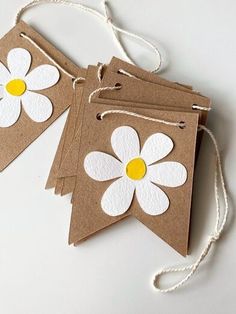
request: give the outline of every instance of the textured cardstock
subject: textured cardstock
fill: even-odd
[[[39,113],[32,112],[29,107],[25,111],[23,106],[18,120],[14,125],[4,128],[0,128],[0,170],[2,170],[6,167],[49,126],[70,106],[72,99],[73,91],[71,78],[59,70],[60,74],[58,82],[50,88],[34,91],[37,93],[49,99],[51,104],[53,104],[53,109],[51,114],[45,122],[38,123],[34,121],[27,115],[27,111],[39,117]],[[25,38],[19,34],[24,33],[31,38],[43,49],[63,67],[73,75],[77,77],[80,73],[80,69],[54,47],[38,33],[25,23],[24,22],[20,22],[0,40],[0,61],[7,67],[8,65],[7,58],[11,49],[20,48],[27,50],[31,56],[31,62],[30,69],[31,73],[38,68],[38,76],[42,75],[42,71],[39,71],[41,66],[44,65],[54,66],[45,55],[44,55]],[[36,90],[46,86],[42,85],[42,80],[38,81],[41,85],[35,86]],[[16,66],[16,72],[19,70]]]
[[[70,232],[70,238],[69,242],[76,244],[101,230],[130,215],[134,216],[175,249],[183,255],[187,255],[192,188],[194,167],[196,136],[199,115],[194,112],[190,113],[174,111],[168,111],[129,106],[127,102],[125,107],[97,103],[93,101],[90,105],[88,102],[88,96],[94,89],[94,84],[89,84],[89,78],[93,79],[97,69],[90,69],[92,75],[87,77],[86,87],[83,94],[84,108],[82,117],[83,121],[80,140],[76,187],[73,198],[73,207]],[[167,162],[178,162],[185,166],[188,175],[186,182],[182,185],[174,189],[169,187],[161,187],[168,196],[171,201],[170,206],[165,213],[155,216],[149,215],[142,210],[136,197],[133,198],[130,208],[124,214],[115,217],[107,215],[101,208],[101,202],[102,196],[111,182],[98,182],[89,177],[84,168],[84,161],[87,155],[92,151],[98,151],[106,153],[115,157],[114,152],[112,148],[110,139],[114,130],[124,125],[131,127],[136,130],[139,135],[141,147],[152,134],[159,133],[165,134],[171,138],[174,144],[174,147],[170,154],[162,161]],[[101,121],[97,120],[97,114],[109,109],[122,109],[157,118],[173,121],[185,121],[187,126],[184,130],[177,127],[169,126],[139,119],[133,117],[120,115],[109,116]]]

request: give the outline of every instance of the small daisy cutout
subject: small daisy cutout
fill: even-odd
[[[97,151],[91,152],[85,157],[84,164],[85,170],[89,177],[97,181],[106,181],[116,179],[107,189],[103,195],[101,201],[102,210],[107,214],[111,216],[117,216],[125,213],[129,209],[135,193],[138,202],[143,211],[150,215],[159,215],[165,212],[169,208],[170,202],[168,196],[159,186],[176,187],[183,185],[187,179],[187,170],[181,163],[173,161],[166,161],[158,162],[171,153],[174,146],[172,139],[168,136],[162,133],[156,133],[150,136],[146,141],[141,151],[139,138],[137,132],[131,127],[125,125],[114,130],[111,137],[111,145],[118,159],[106,153]]]
[[[43,122],[49,119],[53,111],[53,106],[49,98],[41,94],[34,92],[35,91],[43,90],[53,86],[57,83],[60,77],[60,74],[58,70],[55,66],[45,64],[34,68],[30,73],[29,71],[32,59],[31,54],[26,49],[20,48],[15,48],[10,50],[7,57],[8,68],[6,68],[4,64],[0,62],[0,127],[8,127],[16,123],[21,113],[21,104],[29,117],[36,122]]]

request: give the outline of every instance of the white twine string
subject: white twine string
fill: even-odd
[[[114,25],[112,19],[109,15],[108,10],[109,8],[110,12],[111,10],[110,6],[108,9],[108,5],[108,0],[102,0],[102,4],[103,6],[106,19],[106,21],[111,27],[113,36],[115,39],[121,51],[125,56],[129,63],[135,64],[135,62],[131,58],[126,51],[126,50],[120,41],[117,32],[122,34],[127,35],[127,36],[140,41],[146,45],[148,47],[152,49],[157,57],[157,66],[150,72],[156,73],[159,71],[162,65],[162,57],[160,52],[158,48],[148,41],[142,37],[134,33],[132,33]]]
[[[209,129],[200,124],[199,129],[205,131],[209,136],[214,146],[216,155],[215,182],[214,186],[215,190],[216,210],[216,221],[214,231],[212,235],[208,239],[205,246],[202,251],[197,260],[192,264],[184,267],[170,268],[164,269],[158,272],[155,277],[154,281],[154,285],[157,290],[164,293],[171,292],[177,289],[188,281],[194,274],[204,259],[207,255],[213,243],[215,243],[220,237],[222,233],[226,223],[228,215],[229,209],[228,198],[223,171],[223,169],[219,149],[216,139],[213,133]],[[184,272],[188,271],[189,269],[190,271],[184,278],[169,288],[163,289],[159,288],[159,280],[161,275],[169,273]],[[220,208],[219,201],[218,180],[218,176],[223,194],[224,203],[224,207],[223,216],[221,223],[220,222]]]
[[[89,103],[91,103],[92,99],[94,96],[96,94],[102,91],[106,91],[110,90],[110,91],[114,90],[118,90],[122,88],[120,85],[118,86],[112,86],[102,87],[94,90],[89,96]]]
[[[84,77],[76,77],[78,78],[74,78],[73,81],[73,88],[75,89],[77,83],[82,82],[86,80]]]
[[[161,119],[154,118],[147,116],[143,115],[128,111],[122,110],[107,110],[100,114],[100,118],[101,120],[106,116],[112,114],[120,114],[132,116],[138,118],[142,118],[142,119],[154,122],[156,122],[167,125],[174,126],[182,128],[185,128],[185,122],[172,122]]]
[[[53,4],[66,5],[78,9],[94,16],[98,18],[107,24],[111,30],[116,43],[117,43],[119,48],[127,61],[133,64],[136,64],[129,56],[119,38],[117,34],[118,33],[125,35],[129,37],[137,40],[144,44],[154,52],[157,58],[157,64],[152,72],[157,72],[160,70],[162,63],[162,59],[161,54],[158,48],[154,46],[151,42],[136,34],[125,30],[117,26],[113,23],[112,19],[108,14],[108,1],[102,0],[102,5],[104,9],[104,15],[96,10],[84,5],[74,2],[70,0],[34,0],[21,8],[16,15],[15,22],[15,26],[19,22],[23,14],[29,9],[35,6],[43,4]]]
[[[127,76],[131,78],[134,78],[140,80],[138,77],[133,74],[132,74],[129,72],[123,69],[119,69],[118,72],[119,73]]]
[[[214,135],[207,127],[203,125],[199,125],[198,130],[202,130],[206,132],[210,138],[213,144],[215,150],[216,156],[215,179],[214,186],[216,206],[216,221],[213,233],[208,239],[202,251],[197,259],[193,264],[182,267],[173,267],[164,269],[159,271],[155,276],[153,283],[154,287],[160,292],[164,293],[171,292],[177,289],[186,283],[195,273],[209,252],[212,245],[214,243],[219,239],[224,229],[227,220],[229,209],[228,196],[225,183],[225,179],[223,173],[223,168],[220,155],[218,144]],[[147,120],[174,126],[180,126],[180,122],[171,122],[163,120],[155,119],[150,117],[137,114],[132,112],[120,110],[108,110],[100,114],[101,121],[106,115],[113,114],[123,114],[140,118]],[[169,287],[164,289],[160,287],[159,281],[161,276],[170,273],[185,272],[188,271],[190,272],[181,280],[175,284]],[[219,197],[220,197],[218,188],[219,182],[220,181],[223,196],[224,204],[223,217],[220,223],[220,210]]]
[[[98,68],[97,75],[97,77],[100,84],[102,81],[102,76],[103,72],[102,74],[104,68],[104,64],[100,64]]]
[[[194,104],[193,106],[192,104],[192,109],[206,111],[210,111],[211,109],[211,107],[205,107]]]

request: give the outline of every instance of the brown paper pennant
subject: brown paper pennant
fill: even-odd
[[[70,243],[77,244],[93,234],[130,215],[134,216],[179,252],[183,255],[187,254],[191,199],[192,183],[194,168],[195,143],[198,123],[198,113],[175,112],[130,106],[115,106],[111,103],[109,104],[88,103],[88,96],[94,88],[94,84],[89,84],[90,75],[88,75],[83,96],[84,107],[78,163],[78,174],[76,187],[73,199],[73,208],[70,233]],[[165,161],[177,161],[181,163],[186,167],[188,175],[187,181],[181,186],[174,189],[162,187],[163,191],[167,194],[170,200],[170,207],[165,213],[156,216],[150,215],[144,212],[136,198],[134,198],[127,212],[116,217],[113,217],[105,213],[101,206],[101,199],[105,191],[112,181],[98,182],[89,177],[84,168],[84,161],[87,155],[93,151],[100,151],[115,156],[111,146],[111,136],[114,130],[122,126],[129,126],[136,130],[139,136],[142,147],[149,136],[156,133],[161,133],[165,134],[173,140],[174,147],[170,154],[166,157]],[[127,116],[116,115],[108,117],[101,121],[97,120],[96,115],[108,109],[122,109],[170,121],[185,121],[186,125],[186,129],[181,129],[177,127],[168,126]],[[88,70],[93,77],[96,72],[96,67]]]
[[[1,53],[0,51],[2,85],[1,116],[0,141],[0,170],[2,170],[7,166],[70,106],[73,94],[72,79],[53,64],[44,53],[43,53],[31,42],[35,43],[61,66],[74,76],[80,76],[85,73],[77,67],[39,34],[24,22],[20,22],[0,40]],[[48,85],[46,83],[49,78],[55,82]],[[7,101],[11,105],[12,111],[7,106]]]

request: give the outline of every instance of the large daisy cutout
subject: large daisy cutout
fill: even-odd
[[[176,187],[183,185],[187,179],[187,170],[181,163],[173,161],[165,161],[159,162],[171,152],[174,146],[172,139],[168,136],[162,133],[156,133],[150,136],[146,141],[141,151],[139,138],[137,132],[131,127],[125,125],[114,130],[111,137],[111,145],[118,159],[106,153],[97,151],[90,152],[85,158],[84,163],[84,167],[87,174],[93,179],[97,181],[106,181],[116,179],[107,189],[103,195],[101,201],[101,206],[104,212],[111,216],[117,216],[125,213],[129,208],[132,202],[135,192],[139,204],[143,211],[150,215],[159,215],[165,212],[169,208],[170,202],[168,196],[159,186]]]
[[[53,107],[49,98],[41,94],[34,92],[35,91],[43,90],[53,86],[57,83],[60,77],[60,74],[58,70],[55,66],[45,64],[37,67],[30,72],[29,71],[32,59],[30,53],[26,49],[20,48],[15,48],[10,50],[7,57],[8,68],[6,68],[4,64],[0,62],[0,127],[8,127],[16,123],[21,113],[21,104],[29,117],[36,122],[43,122],[49,119],[53,111]]]

